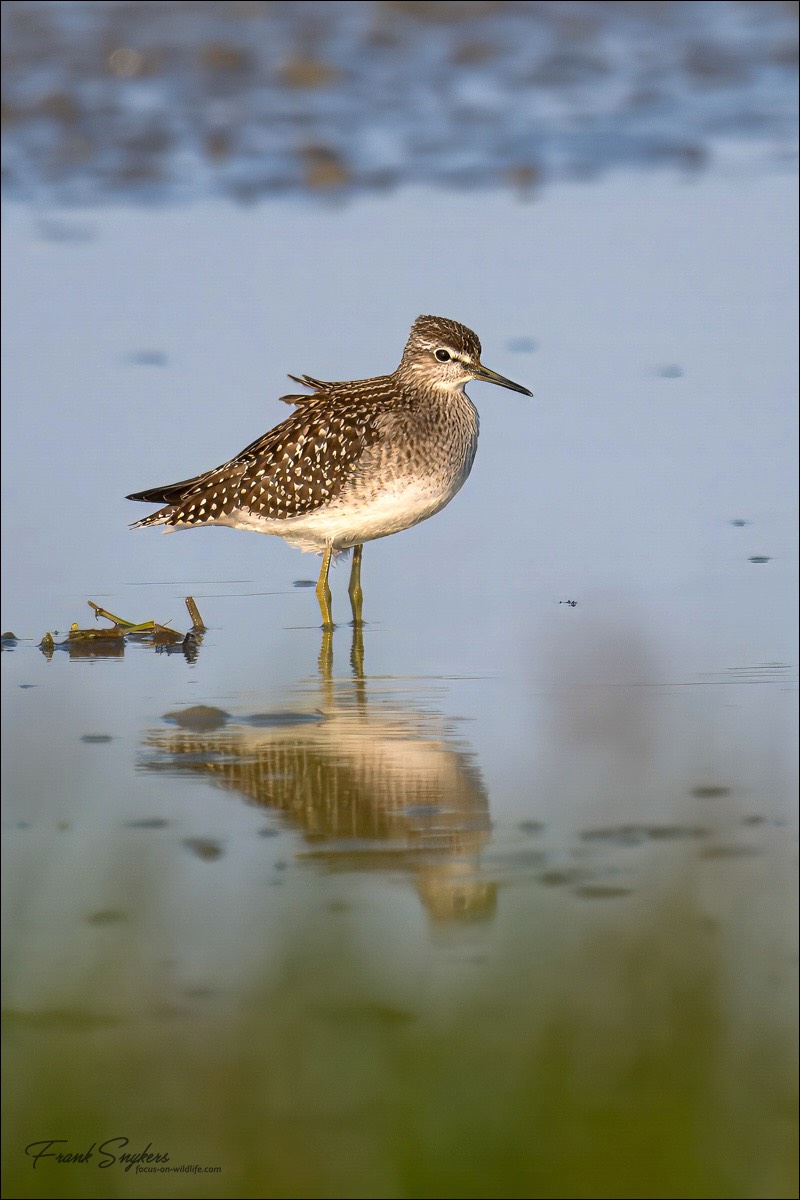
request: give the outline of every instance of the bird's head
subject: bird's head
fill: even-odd
[[[463,391],[466,383],[473,379],[493,383],[528,396],[533,395],[529,390],[484,366],[480,361],[481,343],[474,332],[458,322],[437,316],[422,315],[414,322],[398,370],[401,375],[407,375],[418,388],[422,384],[444,390]]]

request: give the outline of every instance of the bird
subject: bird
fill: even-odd
[[[168,531],[215,525],[276,535],[300,549],[323,555],[316,591],[324,630],[334,629],[328,576],[332,556],[353,549],[349,591],[354,625],[362,622],[361,560],[364,543],[399,532],[435,515],[453,499],[470,474],[477,447],[480,417],[464,388],[472,380],[488,382],[531,397],[531,391],[482,365],[478,335],[463,324],[447,318],[423,314],[414,321],[398,367],[391,374],[346,382],[326,382],[307,375],[288,377],[310,392],[279,397],[295,411],[222,465],[183,481],[131,493],[127,499],[163,505],[158,511],[132,524],[131,529],[162,525]]]

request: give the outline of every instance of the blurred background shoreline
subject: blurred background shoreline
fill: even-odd
[[[558,179],[592,179],[619,167],[670,167],[690,176],[717,167],[738,172],[793,171],[797,153],[797,5],[771,2],[565,3],[390,3],[368,0],[279,3],[27,3],[3,3],[3,185],[6,196],[21,200],[65,204],[178,201],[216,193],[244,203],[286,194],[342,197],[414,183],[466,189],[500,185],[525,196]]]

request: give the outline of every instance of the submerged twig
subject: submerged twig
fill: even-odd
[[[153,641],[157,644],[165,644],[163,643],[173,644],[184,640],[184,635],[177,631],[160,624],[154,622],[153,627]]]
[[[127,630],[119,627],[115,627],[108,629],[80,629],[75,622],[70,628],[68,636],[70,642],[85,641],[89,642],[94,641],[98,642],[119,639],[124,639]]]
[[[89,600],[87,604],[94,610],[96,618],[102,617],[110,621],[116,626],[123,629],[130,629],[134,627],[134,623],[125,619],[118,617],[99,605]]]
[[[206,628],[199,612],[196,602],[192,596],[185,597],[186,606],[193,624],[193,629],[197,632],[203,633]]]

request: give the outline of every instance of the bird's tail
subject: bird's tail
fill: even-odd
[[[157,487],[130,494],[126,498],[130,500],[149,503],[159,503],[165,506],[156,512],[131,524],[130,528],[134,529],[157,525],[169,524],[176,507],[188,491],[202,480],[205,476],[198,476],[193,478],[167,485]]]
[[[148,516],[136,521],[130,525],[131,529],[143,528],[156,525],[164,525],[169,523],[169,519],[175,509],[171,504],[167,506]]]

